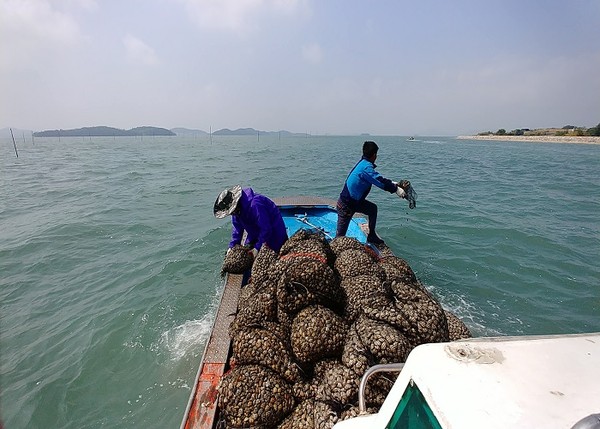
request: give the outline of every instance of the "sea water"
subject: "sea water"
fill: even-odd
[[[421,137],[409,142],[405,137],[265,136],[240,137],[209,136],[121,138],[52,138],[17,141],[18,159],[10,140],[1,140],[0,209],[0,416],[6,428],[175,428],[181,422],[223,284],[219,271],[230,234],[229,219],[216,220],[211,213],[215,197],[226,186],[238,183],[271,197],[313,195],[337,199],[347,174],[360,157],[362,143],[367,137],[379,143],[378,172],[393,180],[409,179],[418,194],[417,209],[409,210],[406,201],[373,187],[369,198],[379,206],[378,232],[397,255],[407,260],[419,278],[446,308],[462,318],[475,336],[572,333],[600,331],[600,145],[500,142]]]

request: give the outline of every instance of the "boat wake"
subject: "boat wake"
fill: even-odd
[[[175,327],[163,333],[160,340],[170,357],[172,361],[177,361],[190,353],[193,355],[190,357],[198,357],[204,349],[204,345],[209,337],[213,321],[213,314],[207,314],[202,319],[187,321],[181,325]]]

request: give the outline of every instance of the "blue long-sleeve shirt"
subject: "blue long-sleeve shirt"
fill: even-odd
[[[254,192],[251,188],[244,189],[240,198],[240,213],[232,216],[232,238],[228,247],[232,247],[236,244],[240,244],[245,230],[247,234],[246,243],[254,243],[254,248],[259,249],[264,242],[273,250],[278,252],[283,244],[287,239],[287,233],[284,222],[278,207],[267,197]]]
[[[344,202],[350,204],[354,202],[365,200],[369,193],[373,185],[391,193],[396,192],[397,187],[392,181],[383,177],[375,170],[376,165],[364,157],[356,164],[349,174],[345,182],[344,187],[340,195],[340,199]]]

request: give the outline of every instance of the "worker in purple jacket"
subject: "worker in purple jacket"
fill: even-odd
[[[251,188],[242,189],[240,185],[236,185],[222,191],[217,198],[214,205],[214,217],[223,218],[228,215],[232,215],[232,238],[229,244],[230,250],[235,244],[240,244],[245,230],[247,235],[245,245],[251,246],[254,257],[264,243],[277,253],[288,238],[285,225],[279,209],[272,200],[265,196],[254,192]]]

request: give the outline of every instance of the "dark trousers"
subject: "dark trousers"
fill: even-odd
[[[357,212],[362,213],[368,216],[369,236],[375,234],[375,230],[377,218],[377,205],[367,200],[359,201],[353,201],[350,203],[346,203],[339,199],[338,199],[336,208],[338,216],[337,225],[336,236],[345,236],[353,215]]]

